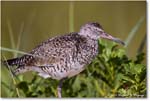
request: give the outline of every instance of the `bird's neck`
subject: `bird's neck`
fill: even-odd
[[[98,40],[94,38],[93,38],[90,36],[79,33],[75,33],[79,36],[80,36],[80,39],[84,40],[85,43],[92,46],[92,45],[97,44],[98,44]]]

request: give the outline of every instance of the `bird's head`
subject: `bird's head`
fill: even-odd
[[[93,39],[98,40],[99,38],[103,38],[114,41],[115,42],[119,43],[123,45],[124,45],[124,42],[119,39],[112,36],[105,32],[100,24],[96,22],[91,22],[93,23],[88,23],[82,26],[79,33],[81,35],[92,38]]]

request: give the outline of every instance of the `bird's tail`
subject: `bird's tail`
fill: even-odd
[[[2,62],[6,65],[12,66],[16,65],[21,66],[26,64],[31,60],[33,56],[28,55],[24,55],[24,56],[16,58],[9,59]]]
[[[14,59],[10,59],[3,61],[3,64],[7,66],[8,70],[10,70],[13,75],[16,76],[16,75],[32,70],[30,68],[26,66],[26,69],[24,65],[23,66],[23,61],[22,60],[24,59],[20,58],[12,58]],[[14,69],[10,68],[10,66],[16,66],[14,65],[18,66],[18,67]]]
[[[12,58],[14,59],[2,60],[1,59],[1,63],[5,65],[10,72],[11,72],[13,76],[16,76],[16,74],[15,74],[13,69],[9,67],[12,66],[17,65],[16,62],[17,60],[18,62],[18,58]]]
[[[4,65],[8,65],[11,66],[18,65],[20,61],[20,59],[18,58],[12,58],[14,59],[10,59],[3,61]]]

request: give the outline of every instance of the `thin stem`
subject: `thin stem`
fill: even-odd
[[[9,65],[7,64],[9,71],[13,80],[14,85],[16,85],[17,84],[14,77],[13,73]],[[18,97],[21,97],[19,91],[19,89],[18,88],[14,88],[16,89],[16,94],[17,92]],[[5,61],[6,60],[7,60],[5,56],[3,56]]]
[[[17,53],[24,55],[28,55],[36,57],[42,58],[44,57],[40,56],[28,53],[21,51],[13,49],[2,47],[0,47],[1,52],[2,51],[6,51],[10,52]]]
[[[12,27],[10,21],[8,19],[7,24],[9,33],[11,44],[11,45],[13,49],[15,48],[15,44],[13,34]]]
[[[23,35],[24,23],[21,23],[21,26],[19,34],[17,43],[16,48],[16,50],[19,50],[21,41],[22,35]],[[15,52],[14,57],[17,57],[18,55],[18,53],[16,53]]]
[[[125,46],[126,48],[129,44],[131,40],[132,40],[136,33],[138,29],[139,29],[145,18],[145,16],[142,16],[133,28],[129,34],[129,35],[126,40],[125,42]]]
[[[146,33],[144,37],[142,40],[139,48],[138,49],[137,53],[140,54],[144,48],[146,41]]]
[[[2,47],[0,47],[0,50],[5,51],[16,53],[23,54],[24,55],[28,54],[28,53],[21,51],[13,49]]]

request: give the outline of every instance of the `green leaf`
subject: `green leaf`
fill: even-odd
[[[20,82],[18,85],[17,83],[17,88],[21,89],[21,91],[22,89],[24,93],[27,93],[29,89],[28,87],[28,83],[24,81]]]

